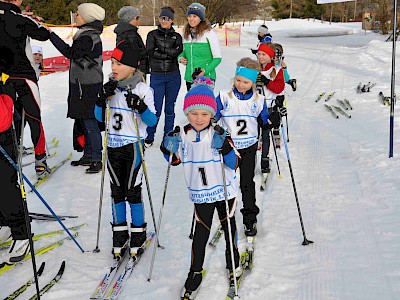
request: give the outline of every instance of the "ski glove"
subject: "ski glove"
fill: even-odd
[[[279,112],[281,116],[282,117],[287,115],[287,109],[284,107],[280,108],[278,108]]]
[[[101,91],[97,101],[96,100],[96,104],[97,106],[105,108],[106,106],[106,99],[113,95],[115,95],[115,90],[117,87],[118,82],[114,80],[109,80],[108,82],[104,84]]]
[[[192,76],[192,78],[194,81],[203,70],[201,69],[203,68],[195,68],[194,73],[193,71],[191,78]]]
[[[220,154],[226,155],[233,149],[229,141],[229,139],[230,135],[223,128],[218,125],[217,124],[214,128],[215,132],[214,132],[212,140],[211,147],[216,149],[222,153]]]
[[[129,93],[125,95],[128,107],[132,109],[133,110],[137,110],[139,114],[143,113],[148,108],[143,99],[141,99],[138,95],[130,93]]]
[[[171,131],[165,136],[165,137],[163,141],[163,147],[171,153],[176,153],[179,149],[179,144],[181,141],[181,140],[180,136],[176,134],[175,130]]]
[[[269,84],[270,80],[271,79],[269,79],[264,75],[260,73],[259,73],[256,80],[256,84],[258,85],[263,84],[261,85],[267,86]]]
[[[281,118],[280,117],[280,113],[276,111],[273,111],[270,115],[268,120],[268,124],[264,125],[266,128],[270,129],[274,128],[278,129],[280,125]]]

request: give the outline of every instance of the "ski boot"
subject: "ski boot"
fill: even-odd
[[[6,226],[0,226],[0,245],[7,241],[11,238],[11,231],[10,227]]]
[[[203,269],[202,271],[198,272],[190,271],[187,278],[183,288],[182,287],[181,294],[181,299],[184,300],[194,299],[195,298],[197,294],[205,272]]]
[[[257,223],[256,222],[252,223],[244,224],[244,232],[246,236],[247,237],[251,236],[251,237],[256,235],[257,233]]]
[[[261,181],[260,190],[263,191],[265,190],[268,177],[270,173],[269,158],[270,157],[266,157],[261,159],[261,168],[262,176]]]
[[[28,253],[30,249],[29,240],[30,239],[26,239],[22,240],[13,240],[11,247],[8,253],[2,258],[3,262],[2,265],[6,264],[11,265],[22,261]]]
[[[38,179],[42,179],[51,173],[51,169],[49,168],[47,164],[46,159],[47,157],[45,152],[44,154],[36,155],[35,156],[35,168],[36,174]]]
[[[272,132],[272,136],[274,139],[275,143],[275,147],[278,149],[280,149],[280,134],[279,129],[275,129],[275,127]]]
[[[145,139],[145,148],[149,148],[153,145],[154,141],[155,140]]]
[[[130,233],[131,231],[130,248],[130,252],[131,256],[133,256],[140,255],[143,251],[142,247],[145,242],[146,242],[146,235],[147,223],[142,224],[144,225],[139,226],[135,226],[131,223]]]
[[[242,276],[243,272],[241,265],[235,269],[236,277],[236,281],[238,285],[240,284],[240,280]],[[234,274],[233,270],[229,269],[229,274],[230,286],[233,287],[234,287]]]
[[[113,244],[112,255],[113,253],[115,259],[119,260],[125,253],[128,243],[129,239],[129,235],[127,223],[125,221],[124,223],[118,224],[112,224],[111,222],[113,233]]]

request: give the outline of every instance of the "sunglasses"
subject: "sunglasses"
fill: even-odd
[[[162,21],[167,21],[172,20],[168,17],[166,16],[163,16],[159,17],[159,20]]]

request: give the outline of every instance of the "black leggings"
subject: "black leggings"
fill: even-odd
[[[200,272],[203,268],[206,247],[209,238],[215,207],[217,210],[218,214],[224,233],[226,244],[226,269],[232,269],[229,236],[225,201],[219,201],[214,203],[209,203],[195,204],[194,206],[196,217],[196,226],[192,246],[191,267],[191,271]],[[236,269],[239,265],[239,254],[237,245],[235,213],[236,203],[236,199],[232,199],[228,200],[230,212],[230,221],[233,244],[234,258]]]

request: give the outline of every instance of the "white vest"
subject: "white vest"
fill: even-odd
[[[277,94],[268,89],[264,84],[262,90],[257,91],[264,97],[267,107],[268,108],[272,108],[274,105],[275,107],[275,101]],[[266,78],[271,79],[270,74],[275,67],[271,67],[269,70],[265,71],[261,71],[261,74],[265,76]],[[279,70],[276,70],[276,72],[277,74]]]
[[[184,170],[185,177],[189,193],[190,200],[195,203],[211,203],[225,200],[224,187],[223,182],[220,156],[219,152],[215,148],[211,148],[211,143],[214,132],[211,128],[201,141],[195,142],[188,140],[186,134],[181,132],[182,141],[179,155],[180,155]],[[237,196],[238,186],[235,171],[224,165],[228,199],[231,199]]]
[[[232,139],[237,149],[242,149],[250,147],[258,141],[258,125],[257,118],[260,114],[263,108],[264,103],[264,99],[255,92],[249,100],[241,100],[236,97],[232,91],[226,90],[224,91],[220,91],[220,99],[224,109],[220,110],[221,116],[219,122],[221,126],[229,131]]]
[[[137,131],[134,124],[133,115],[133,111],[128,107],[125,95],[127,94],[127,92],[116,89],[114,94],[110,100],[110,114],[108,140],[108,147],[115,148],[124,146],[128,144],[137,142],[138,138],[137,135]],[[140,82],[132,91],[132,93],[137,95],[141,98],[143,98],[145,103],[151,112],[155,113],[153,91],[149,86],[142,82]],[[147,136],[147,126],[143,121],[140,114],[136,113],[137,121],[141,139],[145,139]]]

